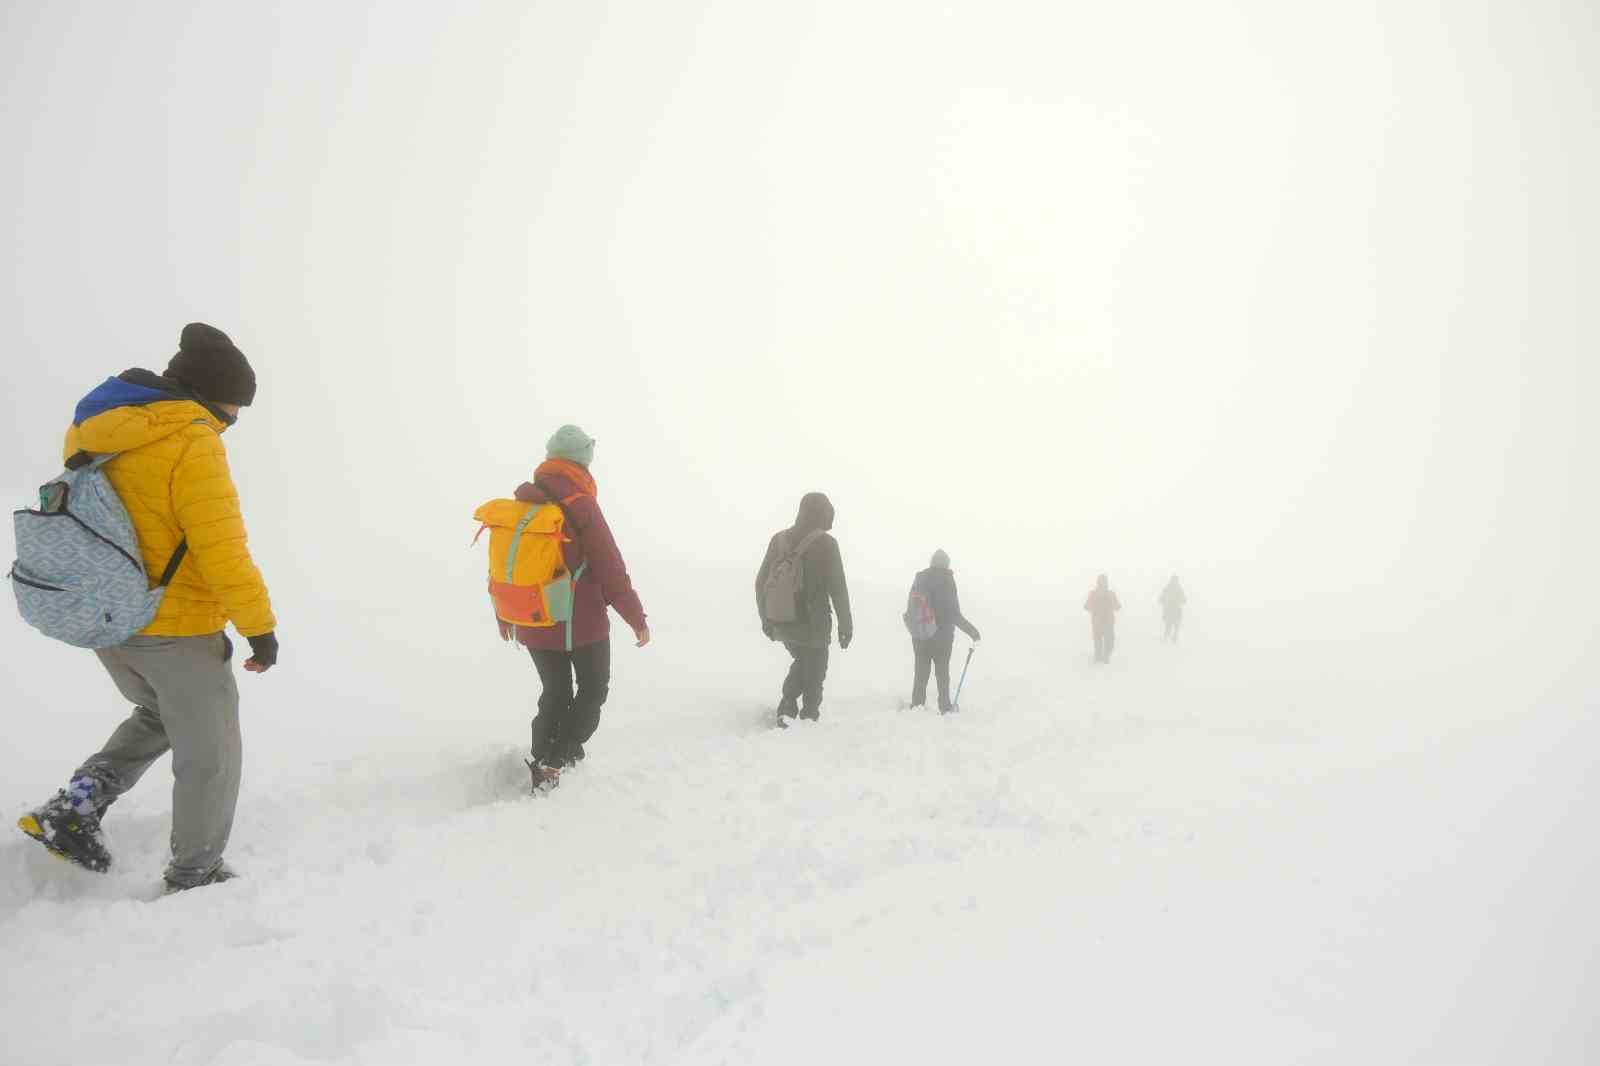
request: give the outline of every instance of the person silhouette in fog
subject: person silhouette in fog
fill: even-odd
[[[1161,593],[1159,599],[1163,612],[1164,629],[1163,640],[1177,643],[1186,596],[1177,575],[1173,575]]]
[[[1115,614],[1120,608],[1120,602],[1114,592],[1110,590],[1107,575],[1101,574],[1085,601],[1084,609],[1090,613],[1095,653],[1095,662],[1104,664],[1109,662],[1115,643]]]
[[[847,650],[853,638],[853,620],[839,544],[830,532],[835,520],[835,508],[825,494],[814,491],[802,497],[794,524],[772,536],[754,585],[762,631],[771,640],[783,643],[793,661],[782,686],[777,714],[779,726],[786,726],[796,718],[818,720],[837,610],[839,648]]]
[[[938,550],[933,555],[929,567],[916,575],[912,584],[911,603],[916,609],[931,613],[932,631],[931,636],[921,637],[917,628],[913,627],[914,676],[911,707],[925,706],[930,671],[935,675],[940,713],[950,713],[953,708],[950,696],[950,668],[955,630],[959,628],[975,642],[981,639],[978,629],[963,615],[949,556],[944,550]],[[912,626],[911,609],[908,608],[907,626]]]

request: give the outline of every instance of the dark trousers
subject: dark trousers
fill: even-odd
[[[572,652],[529,649],[542,683],[537,715],[532,724],[531,758],[544,766],[570,766],[584,757],[583,745],[597,730],[603,705],[608,697],[610,669],[610,640],[575,648]]]
[[[1115,641],[1115,631],[1114,624],[1108,622],[1103,624],[1096,623],[1093,627],[1093,635],[1096,661],[1102,663],[1108,663],[1114,649]]]
[[[948,636],[937,635],[927,640],[912,640],[915,661],[913,690],[911,704],[917,708],[926,703],[926,693],[930,670],[936,676],[940,712],[948,712],[951,708],[950,693],[950,664],[953,647],[953,633]]]
[[[823,685],[829,666],[829,646],[811,647],[786,642],[785,646],[793,660],[782,687],[782,700],[778,708],[780,717],[788,718],[799,717],[812,720],[818,719],[823,695]]]

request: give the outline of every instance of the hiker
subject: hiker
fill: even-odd
[[[1110,590],[1107,575],[1102,574],[1097,577],[1096,585],[1089,593],[1083,608],[1090,612],[1095,652],[1095,662],[1103,664],[1109,663],[1115,642],[1115,614],[1120,608],[1120,603],[1115,593]]]
[[[74,772],[67,788],[19,820],[19,827],[56,854],[93,871],[106,872],[113,861],[100,832],[103,814],[162,755],[172,750],[173,790],[171,857],[163,878],[168,893],[224,881],[235,875],[222,861],[235,813],[242,765],[238,692],[231,666],[233,647],[223,628],[229,621],[252,648],[244,670],[264,674],[279,660],[276,624],[266,587],[247,547],[246,532],[221,435],[256,398],[256,377],[247,359],[224,332],[195,322],[181,331],[179,350],[162,374],[136,368],[104,382],[78,403],[63,449],[70,470],[88,454],[116,456],[99,468],[130,515],[146,575],[171,575],[152,621],[126,641],[95,652],[133,711],[103,746]]]
[[[591,473],[596,441],[575,425],[564,425],[547,441],[547,459],[536,468],[534,479],[516,489],[515,500],[523,504],[556,504],[565,518],[562,555],[567,573],[574,575],[570,622],[544,626],[515,625],[499,619],[501,638],[520,642],[529,652],[543,686],[531,727],[530,767],[536,784],[553,783],[560,770],[585,759],[585,745],[595,733],[609,692],[611,651],[608,606],[616,611],[632,630],[637,648],[648,646],[651,636],[645,613],[608,524],[597,501],[597,484]]]
[[[797,717],[815,721],[819,716],[832,639],[834,610],[838,613],[839,647],[847,650],[853,638],[853,623],[846,580],[838,543],[830,533],[836,513],[826,495],[816,491],[802,497],[794,525],[773,535],[754,583],[762,631],[769,639],[782,642],[793,660],[782,687],[782,698],[778,708],[778,724],[785,727]]]
[[[948,554],[941,549],[932,555],[930,566],[916,575],[912,584],[905,621],[911,631],[914,657],[914,678],[911,702],[913,708],[924,707],[930,669],[936,676],[940,713],[949,713],[952,709],[950,697],[950,665],[955,630],[959,628],[975,642],[982,640],[979,632],[962,613],[956,584]]]
[[[1161,593],[1159,599],[1163,612],[1164,627],[1163,640],[1177,643],[1184,605],[1186,604],[1186,594],[1181,586],[1177,575],[1173,575]]]

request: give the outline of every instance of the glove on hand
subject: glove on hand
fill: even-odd
[[[853,639],[853,633],[841,633],[839,640],[841,650],[848,649]]]
[[[246,665],[254,664],[259,668],[257,672],[263,672],[275,665],[278,659],[279,644],[274,632],[246,638],[250,645],[252,654]]]

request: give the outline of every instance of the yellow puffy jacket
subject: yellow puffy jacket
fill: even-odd
[[[158,613],[141,636],[196,636],[219,632],[229,620],[243,637],[259,636],[277,628],[267,590],[250,554],[238,496],[220,436],[227,424],[203,404],[145,385],[155,374],[130,382],[137,372],[109,380],[79,405],[77,419],[65,435],[64,458],[82,451],[119,454],[103,470],[128,511],[136,531],[146,569],[153,583],[163,573],[184,537],[190,546],[170,585]]]

